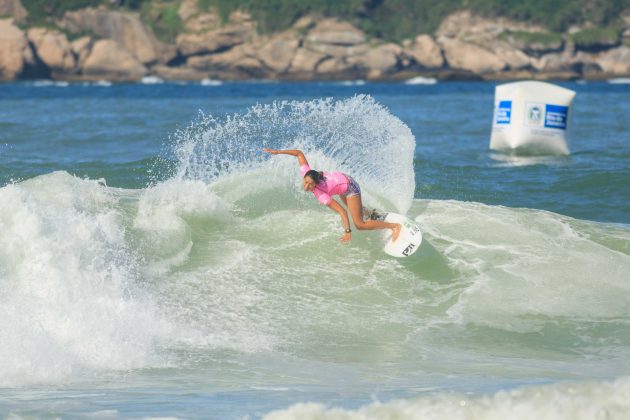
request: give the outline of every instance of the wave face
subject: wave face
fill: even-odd
[[[265,383],[273,383],[298,369],[308,371],[312,381],[328,381],[337,374],[321,366],[346,366],[339,374],[353,378],[365,369],[376,381],[417,381],[427,375],[448,375],[453,369],[462,373],[483,370],[497,376],[568,378],[608,377],[628,373],[625,361],[630,355],[627,306],[630,295],[630,231],[627,227],[582,221],[542,211],[439,200],[414,200],[409,211],[424,228],[426,244],[414,259],[394,260],[383,254],[378,233],[358,233],[349,247],[339,244],[339,218],[299,191],[299,185],[266,186],[263,194],[240,176],[210,182],[171,180],[144,190],[121,190],[59,172],[0,188],[0,219],[4,234],[0,239],[1,314],[0,357],[16,363],[0,365],[3,386],[56,382],[113,371],[171,366],[183,369],[216,370],[236,386],[245,386],[251,380],[221,368],[229,359],[244,364]],[[270,169],[261,178],[266,179],[274,173]]]

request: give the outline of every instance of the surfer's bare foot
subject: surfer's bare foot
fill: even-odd
[[[399,235],[401,230],[401,225],[399,224],[395,224],[397,225],[393,228],[392,229],[392,241],[396,241]]]

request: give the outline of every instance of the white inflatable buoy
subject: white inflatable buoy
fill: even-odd
[[[533,81],[524,81],[500,85],[496,87],[494,116],[490,144],[490,149],[540,154],[569,154],[567,134],[571,104],[577,92],[548,83]]]

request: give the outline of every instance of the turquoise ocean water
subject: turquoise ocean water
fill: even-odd
[[[0,416],[15,418],[316,418],[595,418],[630,419],[630,84],[568,83],[562,85],[577,91],[569,133],[570,157],[508,155],[489,151],[494,83],[387,84],[355,82],[305,83],[246,83],[79,84],[33,82],[0,85]],[[363,186],[365,204],[408,214],[422,226],[426,241],[415,256],[399,261],[383,254],[378,232],[356,232],[349,246],[337,243],[342,230],[337,216],[301,191],[295,158],[261,154],[262,147],[303,149],[313,167],[350,173]]]

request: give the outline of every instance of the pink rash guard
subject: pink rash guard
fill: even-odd
[[[326,205],[330,204],[333,195],[344,194],[348,191],[349,182],[347,177],[342,172],[324,172],[324,180],[318,183],[312,192],[318,201],[322,204]],[[311,169],[309,165],[300,165],[300,173],[302,177]]]

